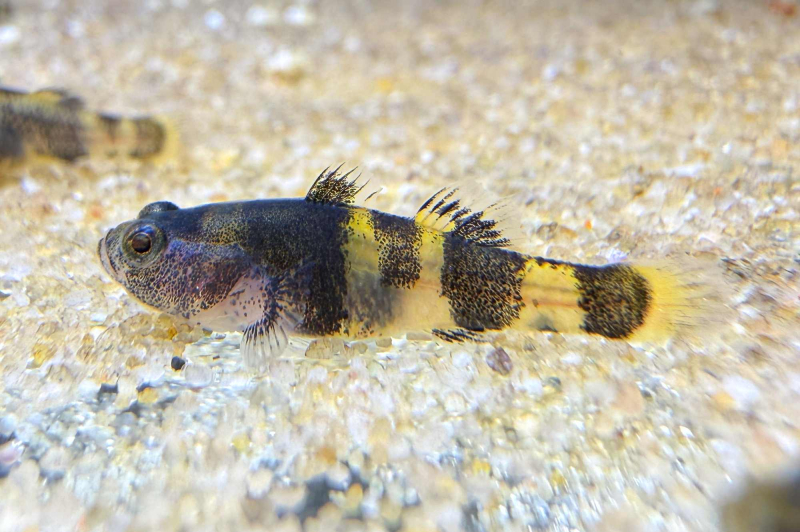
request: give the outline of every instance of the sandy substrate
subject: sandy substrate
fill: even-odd
[[[453,2],[319,2],[17,0],[0,21],[0,83],[30,89],[60,85],[83,95],[91,107],[126,113],[167,113],[179,118],[187,149],[175,165],[164,168],[104,161],[28,169],[0,181],[0,530],[272,530],[489,530],[718,531],[718,507],[749,475],[762,476],[800,462],[800,264],[800,180],[794,167],[800,160],[800,24],[789,4],[759,2]],[[302,195],[320,169],[346,160],[386,190],[372,206],[410,215],[431,192],[456,180],[476,180],[518,204],[525,252],[593,264],[687,254],[729,261],[720,278],[731,287],[732,318],[712,329],[704,346],[637,349],[623,343],[548,334],[496,338],[514,366],[505,376],[485,362],[492,346],[441,346],[422,340],[320,345],[272,364],[266,375],[254,379],[239,366],[238,335],[208,335],[142,309],[104,274],[94,252],[100,235],[153,200],[168,199],[182,206],[225,200]],[[174,355],[188,361],[182,372],[169,367]]]

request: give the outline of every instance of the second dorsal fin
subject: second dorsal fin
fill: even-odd
[[[518,236],[513,229],[509,230],[503,226],[507,219],[506,212],[508,208],[504,202],[491,203],[485,207],[480,208],[473,202],[458,196],[462,187],[442,188],[422,204],[415,217],[415,221],[421,225],[460,236],[471,242],[484,247],[510,247],[512,243],[512,238]]]
[[[326,169],[320,173],[306,195],[305,200],[314,203],[339,204],[352,204],[357,194],[363,189],[366,184],[360,186],[356,184],[359,176],[349,179],[349,176],[356,170],[354,168],[343,174],[339,174],[339,171],[343,165],[341,165],[333,170]]]

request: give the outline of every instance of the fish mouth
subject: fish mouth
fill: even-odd
[[[116,277],[116,271],[108,257],[107,240],[112,231],[109,231],[106,236],[100,239],[98,243],[97,253],[100,260],[103,266],[107,273],[111,275],[112,277]]]

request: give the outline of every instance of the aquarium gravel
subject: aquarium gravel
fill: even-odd
[[[0,84],[29,90],[57,86],[79,94],[91,108],[130,114],[172,115],[182,132],[182,154],[164,166],[117,160],[34,166],[0,178],[0,531],[583,531],[720,531],[720,509],[748,480],[800,466],[800,179],[794,166],[800,162],[800,19],[790,1],[429,2],[421,1],[12,0],[0,3]],[[241,335],[203,332],[141,307],[105,274],[95,254],[99,237],[152,201],[169,200],[183,207],[225,200],[302,196],[321,169],[343,162],[357,167],[381,193],[371,200],[374,208],[410,216],[435,190],[458,181],[476,182],[515,205],[523,236],[517,248],[535,255],[592,264],[690,255],[719,263],[728,312],[700,345],[673,342],[659,349],[550,333],[497,335],[489,344],[441,344],[424,334],[351,343],[334,340],[297,341],[261,375],[244,370],[238,352]]]

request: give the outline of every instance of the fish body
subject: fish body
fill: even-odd
[[[777,477],[749,481],[734,498],[725,501],[721,509],[721,528],[723,532],[793,532],[800,531],[800,472],[795,468],[782,470]]]
[[[178,142],[176,130],[165,117],[138,117],[130,118],[87,110],[84,103],[80,98],[60,89],[47,89],[34,92],[25,92],[0,86],[0,167],[12,168],[36,161],[57,161],[72,162],[84,157],[114,157],[121,156],[150,161],[158,161],[173,156]]]
[[[244,330],[243,347],[247,361],[261,361],[284,348],[287,336],[337,336],[350,339],[400,335],[412,331],[429,331],[445,341],[480,341],[486,332],[512,330],[589,334],[632,341],[658,341],[667,338],[694,316],[694,287],[665,267],[624,265],[588,266],[529,256],[507,248],[508,241],[483,211],[474,212],[455,197],[455,191],[441,191],[424,204],[414,219],[352,205],[357,185],[332,171],[320,177],[305,198],[219,203],[184,209],[164,201],[145,206],[137,219],[114,228],[99,242],[99,255],[106,270],[142,303],[213,330]]]

